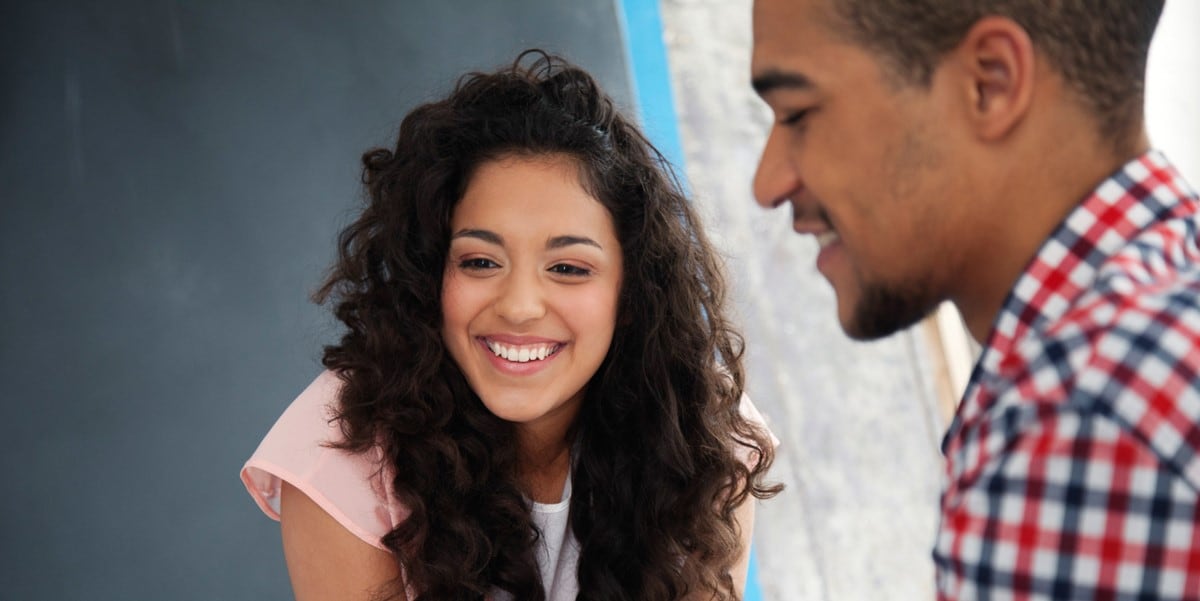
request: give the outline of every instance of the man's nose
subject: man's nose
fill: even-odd
[[[777,127],[772,129],[762,152],[753,182],[753,191],[757,204],[765,208],[774,208],[797,192],[802,183],[798,173],[787,153],[785,136]]]

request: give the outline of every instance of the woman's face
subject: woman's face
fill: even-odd
[[[451,238],[442,292],[443,335],[447,348],[474,391],[493,414],[535,432],[558,437],[576,417],[586,385],[607,354],[614,331],[623,270],[621,249],[608,211],[580,185],[578,169],[571,159],[553,155],[538,157],[510,157],[485,163],[477,169],[451,218]]]

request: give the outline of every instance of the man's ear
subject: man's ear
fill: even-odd
[[[1035,56],[1032,41],[1024,28],[1011,19],[989,15],[973,25],[956,48],[951,51],[951,58],[958,63],[959,72],[965,76],[963,90],[967,104],[966,112],[977,137],[982,140],[991,141],[1001,139],[1010,133],[1028,113],[1032,101],[1036,72]]]

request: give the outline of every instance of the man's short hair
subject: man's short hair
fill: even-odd
[[[1102,136],[1120,146],[1141,119],[1146,60],[1151,39],[1163,8],[1164,0],[831,0],[834,10],[852,40],[884,57],[902,83],[928,85],[934,68],[945,53],[954,48],[977,21],[990,15],[1005,16],[1025,28],[1036,50],[1057,70],[1095,116]]]

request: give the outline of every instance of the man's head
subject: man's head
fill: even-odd
[[[1164,0],[833,0],[834,23],[850,38],[889,62],[894,75],[903,83],[926,86],[941,57],[956,46],[975,23],[987,16],[1004,16],[1021,26],[1028,34],[1037,52],[1062,76],[1096,120],[1098,126],[1118,148],[1129,140],[1120,139],[1136,129],[1141,115],[1146,58],[1151,39],[1164,5]]]
[[[1024,262],[1065,211],[1040,201],[1040,195],[1080,195],[1087,190],[1053,180],[1096,179],[1097,164],[1127,158],[1142,140],[1142,86],[1147,49],[1163,2],[1132,0],[755,0],[753,84],[777,117],[754,180],[758,203],[770,207],[791,201],[797,232],[815,234],[823,247],[816,263],[837,292],[839,319],[850,336],[863,339],[885,336],[914,323],[945,299],[986,308],[988,322]]]

